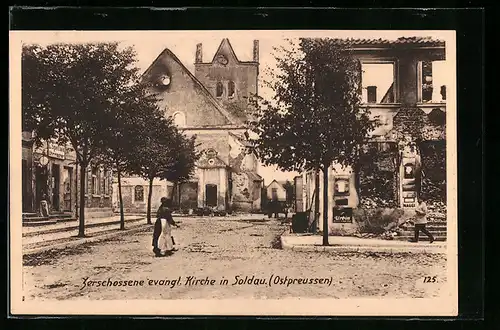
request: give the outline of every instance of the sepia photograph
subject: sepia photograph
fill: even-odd
[[[183,315],[456,316],[458,312],[457,221],[456,56],[455,31],[409,30],[242,30],[166,31],[10,31],[10,276],[12,313],[35,315]]]

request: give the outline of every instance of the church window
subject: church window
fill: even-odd
[[[235,96],[235,83],[233,81],[229,81],[228,86],[228,97],[231,98]]]
[[[223,84],[220,82],[218,82],[216,86],[216,96],[218,97],[222,97],[223,95]]]
[[[144,187],[139,185],[136,185],[134,189],[134,200],[138,202],[143,202],[144,200]]]
[[[185,115],[181,112],[176,112],[175,114],[174,112],[173,118],[174,124],[179,127],[183,127],[186,126],[186,120]]]

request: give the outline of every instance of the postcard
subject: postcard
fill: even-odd
[[[10,294],[12,315],[235,315],[290,316],[456,316],[458,312],[457,213],[456,48],[455,31],[402,30],[303,30],[145,31],[10,31],[10,213]]]

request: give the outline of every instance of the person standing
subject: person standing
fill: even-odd
[[[175,242],[171,234],[171,226],[178,226],[173,219],[172,215],[171,204],[171,200],[167,198],[163,197],[161,200],[161,204],[157,211],[157,219],[155,223],[153,235],[153,251],[157,257],[165,255],[169,255],[175,250],[174,246]]]
[[[432,234],[426,229],[427,219],[427,208],[426,204],[421,197],[418,197],[418,203],[416,208],[415,209],[416,214],[414,222],[414,238],[413,242],[418,242],[419,240],[419,232],[421,231],[429,237],[430,241],[430,243],[434,243],[434,238]]]

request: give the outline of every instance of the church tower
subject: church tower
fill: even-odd
[[[238,104],[242,105],[246,104],[249,96],[257,94],[258,90],[259,58],[259,41],[254,39],[252,52],[253,56],[252,61],[240,61],[237,57],[229,41],[226,37],[222,41],[212,59],[208,62],[203,62],[203,55],[202,44],[196,45],[195,66],[195,76],[209,91],[218,101],[225,105]]]

